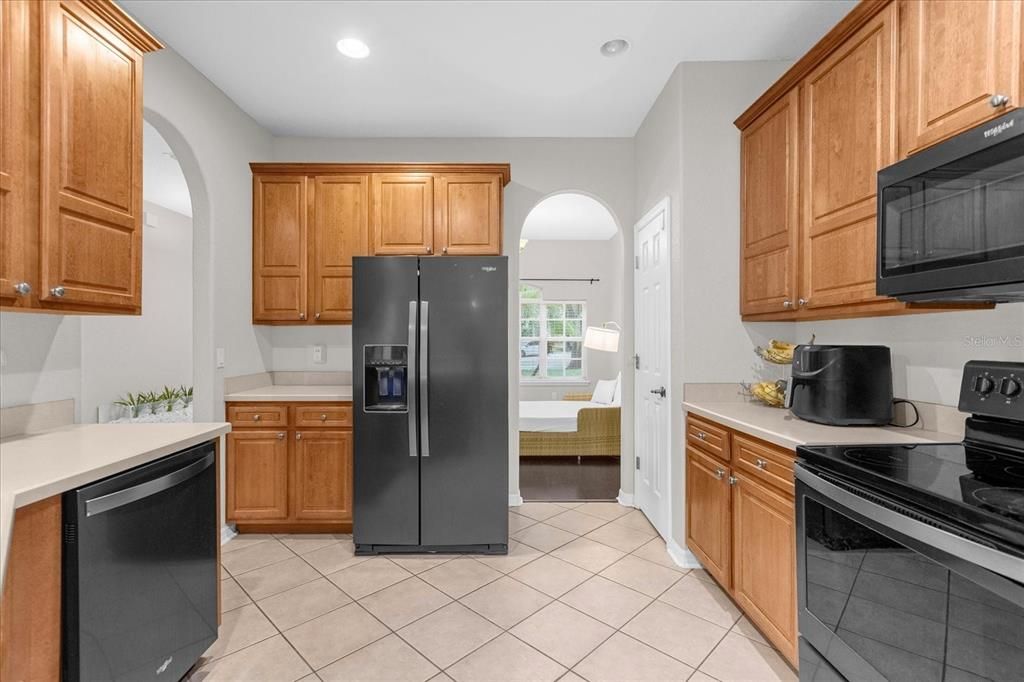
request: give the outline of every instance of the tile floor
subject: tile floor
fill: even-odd
[[[357,557],[348,535],[243,535],[224,545],[222,559],[223,621],[219,638],[190,679],[197,681],[385,680],[389,681],[608,680],[796,680],[796,675],[703,571],[679,569],[665,551],[665,545],[641,513],[614,503],[529,503],[509,511],[511,540],[509,556],[422,556]]]

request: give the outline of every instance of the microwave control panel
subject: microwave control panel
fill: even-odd
[[[965,366],[960,393],[959,408],[962,412],[1020,420],[1024,420],[1024,363],[976,361],[970,361]]]

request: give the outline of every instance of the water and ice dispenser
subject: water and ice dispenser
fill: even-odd
[[[408,345],[366,345],[364,349],[364,404],[366,412],[391,412],[408,410]]]

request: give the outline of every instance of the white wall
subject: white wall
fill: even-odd
[[[0,407],[67,399],[75,399],[76,417],[80,409],[82,383],[81,358],[81,317],[43,314],[3,312],[0,316]]]
[[[597,278],[600,282],[532,282],[526,283],[541,288],[545,300],[580,300],[586,303],[587,313],[586,326],[599,326],[611,320],[622,326],[622,241],[621,234],[607,240],[577,240],[561,241],[531,240],[520,254],[520,278]],[[520,400],[545,400],[560,399],[565,392],[591,392],[596,381],[602,379],[614,379],[622,368],[622,351],[614,353],[585,349],[586,382],[540,382],[520,381],[519,396]]]
[[[193,227],[191,218],[146,201],[144,205],[147,221],[143,228],[143,313],[139,316],[86,316],[81,320],[82,386],[80,422],[96,422],[98,408],[106,406],[128,391],[158,390],[163,386],[193,385],[193,312],[192,261]]]
[[[509,291],[510,330],[518,322],[516,281],[519,275],[519,232],[528,213],[541,199],[553,193],[572,189],[590,194],[605,204],[621,226],[627,226],[633,214],[633,140],[621,138],[588,139],[472,138],[331,139],[282,137],[273,139],[272,155],[262,160],[283,161],[385,162],[390,161],[431,162],[510,162],[513,178],[504,193],[504,253],[508,256],[511,285]],[[510,342],[509,353],[511,397],[510,404],[510,494],[518,494],[518,404],[516,400],[518,349]],[[624,282],[624,343],[621,351],[626,358],[632,356],[632,279]],[[286,334],[290,349],[315,343],[320,336],[319,330],[301,328]],[[632,374],[624,375],[623,414],[632,414]],[[632,420],[623,420],[623,457],[632,455]],[[632,240],[627,238],[623,245],[623,262],[632,262]],[[623,475],[625,491],[632,492],[632,475]],[[283,337],[275,330],[271,336],[274,343]],[[298,352],[289,349],[284,355],[297,358]],[[274,351],[268,351],[268,358],[276,357]]]

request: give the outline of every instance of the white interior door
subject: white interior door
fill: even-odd
[[[669,240],[669,201],[666,197],[635,225],[635,347],[637,355],[635,390],[635,453],[637,457],[634,490],[635,503],[664,537],[669,537],[670,502],[669,491],[669,458],[671,449],[670,404],[668,393],[670,386],[670,338],[671,332]]]

